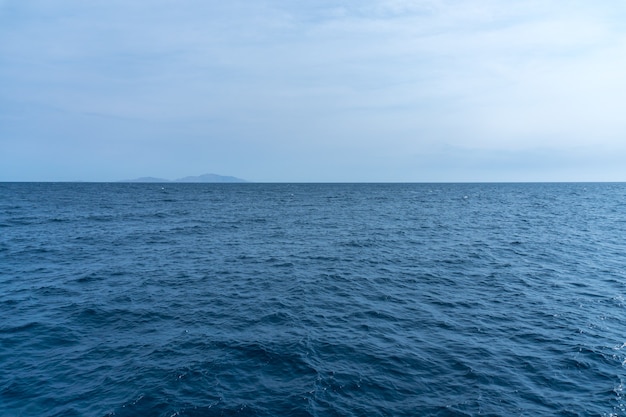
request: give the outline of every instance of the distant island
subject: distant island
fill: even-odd
[[[189,176],[173,180],[154,177],[142,177],[134,179],[120,181],[120,182],[139,183],[244,183],[248,181],[232,176],[225,176],[214,174],[205,174],[197,176]]]

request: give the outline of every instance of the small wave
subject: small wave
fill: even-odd
[[[0,365],[7,380],[1,385],[0,415],[148,415],[155,416],[246,415],[341,416],[390,415],[623,415],[622,383],[626,356],[624,345],[623,248],[619,237],[626,234],[623,216],[624,185],[588,185],[583,199],[566,184],[491,184],[299,185],[259,184],[242,187],[168,187],[168,195],[154,187],[93,184],[0,186],[3,206],[22,208],[3,217],[1,252],[4,257],[0,311]]]

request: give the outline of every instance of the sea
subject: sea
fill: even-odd
[[[625,416],[626,346],[626,183],[261,184],[0,183],[0,416],[157,416]]]

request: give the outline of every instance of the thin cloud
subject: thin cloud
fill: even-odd
[[[64,1],[52,3],[7,1],[0,3],[0,105],[5,123],[0,129],[6,150],[19,148],[7,145],[9,140],[26,141],[36,146],[39,137],[66,144],[58,148],[88,148],[107,140],[104,134],[86,134],[90,131],[109,131],[126,139],[115,146],[135,156],[146,143],[155,144],[151,154],[157,167],[159,151],[172,153],[168,140],[184,142],[191,153],[208,153],[237,164],[236,149],[269,149],[265,161],[255,168],[260,172],[282,166],[278,156],[297,158],[314,155],[319,163],[330,153],[337,154],[331,175],[343,176],[340,160],[347,166],[380,165],[382,152],[390,169],[405,155],[429,154],[434,149],[472,149],[492,156],[523,150],[527,156],[540,148],[568,154],[599,145],[623,153],[621,134],[626,126],[620,111],[626,103],[626,85],[622,73],[626,59],[626,33],[619,21],[626,11],[621,2],[603,3],[475,0],[466,2],[450,0],[410,1],[406,0],[328,1],[300,4],[285,0],[261,2],[171,1]],[[125,178],[144,175],[181,176],[188,172],[122,174]],[[414,181],[423,174],[418,166],[402,173]],[[40,130],[22,125],[32,119],[38,120]],[[245,176],[234,167],[225,167],[227,172]]]

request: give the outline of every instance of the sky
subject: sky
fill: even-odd
[[[55,0],[0,0],[0,181],[112,181],[148,176],[170,179],[213,172],[260,182],[373,182],[626,181],[626,2],[619,0],[298,0]]]

